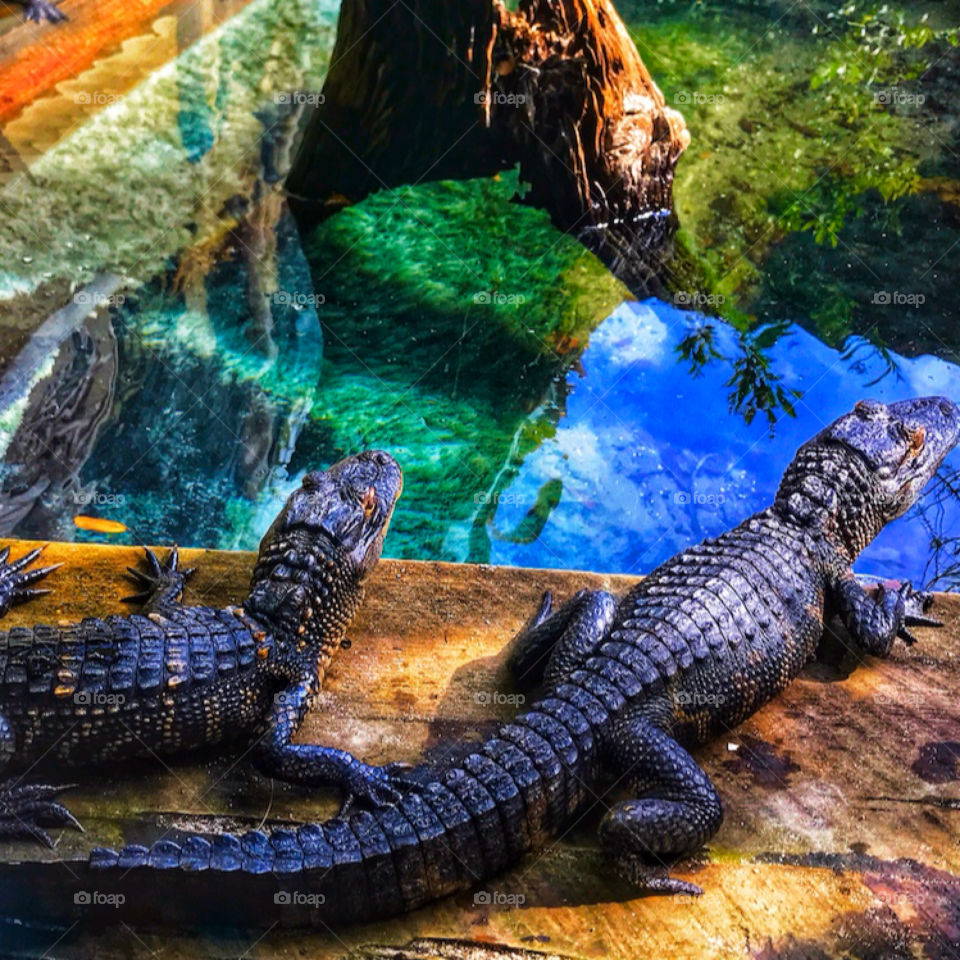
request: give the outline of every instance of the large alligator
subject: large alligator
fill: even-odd
[[[179,923],[190,913],[201,922],[263,926],[275,922],[332,926],[394,914],[479,883],[566,830],[575,814],[596,797],[602,767],[626,787],[631,797],[608,808],[600,825],[600,841],[610,860],[648,892],[697,893],[698,888],[669,876],[664,867],[676,857],[696,851],[721,826],[722,806],[715,788],[688,748],[734,726],[780,692],[815,653],[828,613],[840,614],[858,651],[885,658],[898,637],[912,644],[911,624],[936,624],[924,614],[929,598],[908,586],[867,593],[851,572],[854,559],[888,522],[906,512],[960,436],[960,409],[950,400],[933,396],[888,405],[864,400],[801,447],[783,478],[773,504],[730,531],[684,551],[655,570],[618,601],[603,591],[580,592],[554,612],[548,599],[519,638],[510,663],[519,680],[545,688],[532,707],[479,747],[407,775],[418,783],[396,804],[293,828],[243,834],[178,834],[144,846],[93,850],[88,864],[70,863],[73,880],[58,862],[0,866],[4,908],[72,920],[84,911],[100,922]],[[65,882],[84,892],[77,907],[54,886]]]
[[[149,572],[130,569],[144,590],[127,600],[143,604],[142,613],[15,629],[0,634],[0,772],[116,763],[128,757],[180,754],[233,739],[247,739],[254,764],[267,775],[307,786],[331,785],[375,805],[400,798],[389,770],[361,763],[343,750],[290,743],[362,598],[364,579],[376,564],[402,483],[400,467],[386,452],[367,451],[305,476],[264,536],[248,594],[241,606],[222,609],[183,605],[178,601],[191,570],[179,570],[176,547],[165,568],[148,549]],[[0,838],[33,838],[50,843],[44,825],[80,825],[56,799],[63,787],[23,782],[16,776],[0,785]],[[33,586],[55,568],[27,568],[40,554],[39,548],[10,563],[7,547],[0,554],[0,614],[44,591]]]

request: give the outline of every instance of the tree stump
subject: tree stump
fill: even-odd
[[[392,4],[386,0],[344,0],[329,74],[306,125],[301,145],[287,184],[299,222],[308,225],[378,189],[430,180],[485,176],[516,164],[530,188],[523,201],[546,209],[559,228],[577,233],[667,217],[675,165],[690,138],[681,115],[665,105],[664,100],[610,0],[522,0],[514,12],[498,0],[468,0],[455,4],[426,0]]]

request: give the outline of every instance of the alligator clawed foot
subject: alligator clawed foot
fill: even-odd
[[[53,3],[48,0],[28,0],[24,5],[24,18],[29,21],[40,22],[45,20],[52,23],[56,23],[68,20],[67,16]]]
[[[414,768],[410,764],[395,762],[381,767],[365,764],[361,765],[349,783],[338,816],[345,817],[357,803],[373,809],[396,805],[402,800],[404,793],[417,788],[420,783],[403,775]]]
[[[617,873],[642,895],[674,895],[699,897],[704,893],[703,889],[697,885],[670,876],[666,867],[652,865],[638,857],[625,854],[617,858]]]
[[[82,832],[83,827],[70,811],[56,800],[59,794],[75,785],[20,784],[16,781],[8,781],[0,787],[0,839],[32,839],[53,848],[55,843],[43,827],[71,827]]]
[[[34,598],[52,592],[47,588],[36,589],[31,586],[59,567],[60,563],[25,571],[29,565],[40,556],[44,548],[35,548],[14,561],[8,562],[10,547],[5,547],[0,552],[0,616],[5,615],[11,607],[28,601]]]
[[[133,567],[127,567],[128,572],[133,580],[143,589],[138,593],[122,598],[122,602],[156,606],[163,602],[174,603],[179,600],[187,580],[195,571],[191,568],[183,570],[179,569],[179,554],[178,549],[175,545],[171,551],[166,565],[163,565],[154,552],[148,548],[144,548],[145,557],[149,567],[149,573]]]
[[[933,594],[928,591],[915,591],[910,581],[903,581],[897,589],[897,593],[902,604],[903,618],[897,636],[910,646],[916,643],[918,638],[907,627],[916,626],[938,627],[943,625],[941,620],[927,616],[926,612],[933,603]],[[878,603],[882,603],[887,589],[881,584],[878,588]]]

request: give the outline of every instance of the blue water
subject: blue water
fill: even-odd
[[[320,91],[336,34],[337,0],[255,0],[211,33],[188,40],[170,63],[118,91],[109,109],[87,111],[69,90],[31,107],[3,133],[32,175],[12,177],[0,187],[0,351],[0,535],[252,549],[301,475],[364,447],[385,447],[402,463],[407,481],[386,545],[387,556],[641,573],[693,542],[728,528],[770,502],[784,467],[800,444],[859,399],[960,392],[953,315],[957,282],[947,268],[959,241],[950,77],[930,70],[926,113],[880,108],[873,78],[819,82],[850,43],[874,43],[852,23],[842,38],[812,30],[818,10],[739,5],[624,4],[624,12],[670,102],[683,105],[694,139],[677,170],[674,278],[694,287],[672,301],[642,300],[543,213],[511,201],[524,189],[515,170],[480,180],[426,184],[373,194],[302,236],[279,202],[299,119],[292,91]],[[916,509],[886,530],[860,560],[863,572],[959,584],[957,501],[942,483]],[[136,77],[137,45],[106,52],[99,73]],[[704,295],[722,302],[730,323],[676,307]],[[119,521],[127,531],[109,536],[76,528],[78,514]],[[713,343],[696,368],[677,349],[709,330]],[[887,50],[885,85],[921,82]],[[948,65],[956,48],[940,36],[923,55]],[[758,386],[749,373],[774,389],[750,416]],[[956,455],[943,468],[945,480],[960,466]],[[678,100],[693,88],[710,97]],[[742,382],[746,402],[730,397]]]
[[[536,542],[517,544],[493,535],[492,561],[497,563],[634,572],[646,572],[690,543],[723,531],[771,502],[783,471],[798,446],[865,396],[887,401],[932,393],[960,398],[960,368],[934,356],[895,357],[896,371],[868,343],[847,359],[798,326],[790,326],[769,353],[785,385],[803,393],[795,404],[796,417],[781,411],[772,429],[765,418],[757,417],[749,425],[725,403],[730,366],[720,361],[708,363],[697,378],[677,361],[676,348],[692,325],[714,324],[720,353],[735,354],[737,337],[730,327],[652,299],[622,305],[595,331],[582,358],[580,372],[570,371],[565,413],[556,435],[527,457],[516,479],[501,492],[494,523],[499,531],[514,529],[536,500],[538,490],[550,480],[562,480],[562,495]],[[860,558],[861,572],[896,577],[923,577],[931,557],[931,536],[918,508],[888,527]],[[960,530],[960,512],[952,499],[937,520],[940,530]],[[946,469],[960,465],[956,452],[945,463]]]

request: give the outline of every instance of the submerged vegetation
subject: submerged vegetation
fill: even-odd
[[[743,331],[755,324],[791,318],[808,325],[833,346],[853,333],[912,354],[918,345],[917,324],[939,327],[956,301],[958,278],[947,275],[941,259],[960,238],[960,134],[954,120],[960,98],[960,32],[943,5],[914,3],[897,7],[882,3],[815,4],[701,2],[627,3],[625,13],[645,60],[670,101],[685,112],[693,142],[678,168],[675,193],[683,248],[697,263],[718,312]],[[940,333],[952,347],[960,344],[956,331]]]
[[[78,286],[113,273],[124,294],[87,321],[34,376],[62,408],[69,395],[84,429],[75,431],[59,459],[56,484],[40,493],[35,479],[54,460],[28,443],[31,423],[52,429],[39,401],[24,419],[25,395],[0,411],[0,441],[11,462],[0,465],[0,483],[17,486],[18,511],[4,522],[22,534],[71,536],[78,503],[127,525],[133,538],[249,548],[300,474],[365,446],[387,446],[404,464],[408,482],[387,549],[399,556],[546,563],[569,561],[565,537],[592,535],[618,544],[592,563],[626,569],[636,561],[617,504],[637,514],[636,542],[685,542],[746,509],[759,474],[736,473],[737,500],[717,456],[747,436],[789,432],[802,381],[790,357],[799,324],[833,349],[822,376],[834,367],[866,386],[897,384],[906,359],[928,351],[955,361],[960,335],[953,319],[960,280],[950,271],[960,237],[960,52],[957,27],[937,4],[794,4],[772,0],[622,0],[618,6],[668,103],[685,114],[693,139],[676,172],[675,203],[679,228],[666,284],[674,303],[623,305],[635,295],[576,240],[559,232],[544,213],[514,201],[525,192],[516,172],[462,182],[427,183],[374,194],[357,204],[337,195],[338,212],[301,239],[282,213],[280,168],[299,122],[287,91],[320,89],[335,36],[336,2],[257,0],[178,54],[170,69],[150,71],[111,106],[54,132],[26,175],[3,184],[0,287],[8,314],[39,323]],[[710,423],[678,414],[669,436],[644,419],[648,403],[682,411],[692,394],[720,409]],[[715,493],[690,517],[674,507],[702,482]],[[4,129],[18,149],[35,134],[27,119]],[[55,96],[83,94],[99,73]],[[729,517],[717,511],[716,490],[726,491]],[[803,343],[807,365],[817,343]]]

